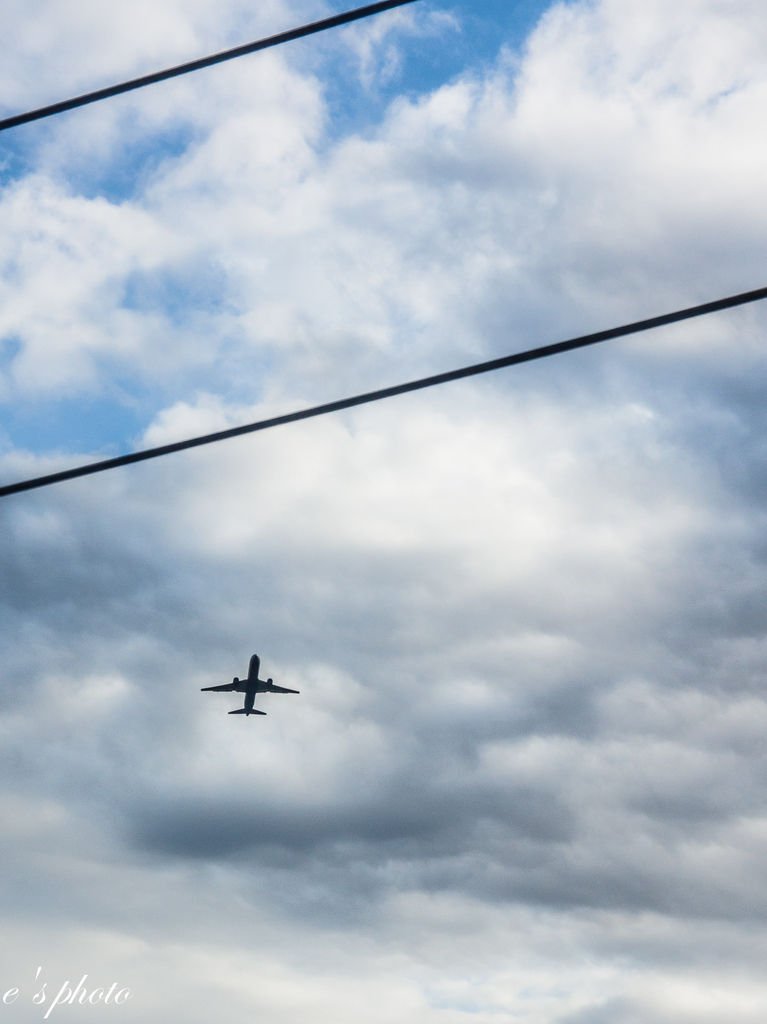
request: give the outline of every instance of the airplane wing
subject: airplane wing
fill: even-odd
[[[236,685],[233,681],[232,683],[217,685],[201,688],[201,692],[204,691],[229,692],[234,690]]]
[[[261,715],[266,715],[266,712],[261,711],[256,709],[251,709],[241,708],[228,712],[228,714],[233,715],[246,715],[250,714]]]
[[[292,693],[297,694],[301,692],[299,691],[287,688],[272,684],[271,692],[288,693]]]

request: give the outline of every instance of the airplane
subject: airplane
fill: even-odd
[[[257,654],[253,654],[249,663],[248,676],[246,680],[240,680],[235,676],[230,684],[217,685],[201,688],[201,692],[205,691],[226,692],[237,692],[245,694],[243,707],[229,712],[229,714],[240,715],[265,715],[266,713],[254,708],[255,694],[264,692],[287,693],[299,693],[299,691],[275,685],[271,677],[265,681],[258,678],[260,659]]]

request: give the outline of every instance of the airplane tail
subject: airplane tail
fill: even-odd
[[[245,715],[249,714],[260,715],[266,715],[266,713],[259,710],[253,709],[249,712],[244,708],[240,708],[229,712],[229,714],[236,715]]]

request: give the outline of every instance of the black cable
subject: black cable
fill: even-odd
[[[100,89],[24,113],[0,119],[0,131],[41,119],[197,70],[340,26],[413,2],[418,0],[382,0],[377,2],[286,31],[281,33],[164,70],[152,73],[118,84]]]
[[[767,298],[766,287],[648,319],[528,350],[431,376],[240,426],[89,464],[6,485],[0,487],[1,497],[169,454],[290,423],[319,416],[464,378],[535,360],[734,307]]]

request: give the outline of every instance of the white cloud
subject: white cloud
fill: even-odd
[[[723,33],[720,12],[696,10],[694,34],[682,35],[683,11],[668,26],[652,12],[618,5],[553,8],[521,65],[500,68],[486,79],[467,77],[421,100],[396,103],[383,128],[371,137],[327,143],[322,135],[328,117],[318,79],[289,70],[277,53],[228,67],[225,76],[185,80],[178,97],[187,107],[187,138],[178,154],[168,153],[144,180],[137,169],[135,195],[113,212],[99,198],[80,201],[92,234],[91,251],[123,248],[108,225],[117,218],[145,222],[145,251],[154,255],[146,269],[133,256],[114,267],[107,336],[113,348],[125,337],[135,375],[156,362],[156,348],[173,348],[163,372],[183,364],[207,375],[214,362],[223,390],[247,374],[259,380],[263,352],[312,390],[330,373],[346,388],[381,377],[396,354],[403,371],[432,364],[437,352],[446,362],[651,313],[759,283],[752,269],[761,239],[761,139],[747,127],[758,118],[765,81],[732,56],[741,42],[749,54],[758,42],[761,19],[749,4]],[[69,342],[68,377],[93,384],[90,334],[83,330]],[[161,293],[145,285],[135,306],[124,307],[137,275],[167,282]],[[36,264],[16,281],[21,296],[40,293]],[[185,308],[184,330],[169,338],[168,303]],[[59,274],[67,311],[79,273]],[[36,322],[16,331],[24,349]],[[63,372],[52,359],[49,375]],[[158,249],[148,231],[166,242]]]

